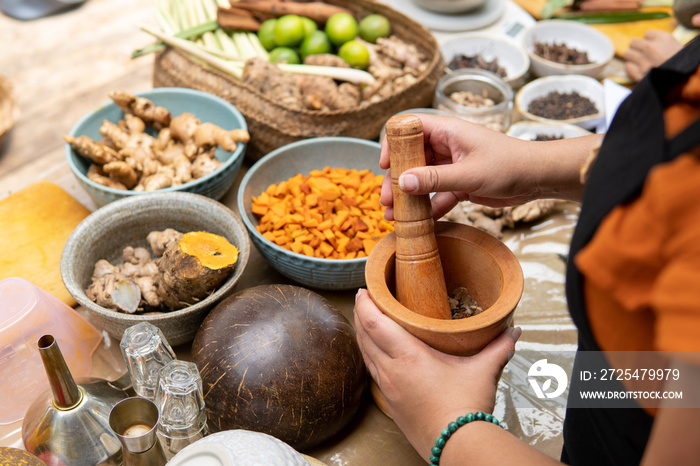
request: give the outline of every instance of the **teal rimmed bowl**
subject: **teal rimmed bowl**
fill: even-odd
[[[204,122],[212,122],[227,130],[239,128],[247,130],[247,125],[244,117],[232,104],[211,94],[196,90],[184,88],[169,88],[165,87],[138,92],[134,94],[152,100],[156,105],[166,107],[174,117],[188,111]],[[151,192],[188,192],[202,195],[217,200],[221,199],[233,184],[243,162],[246,145],[240,142],[234,152],[225,151],[220,148],[216,149],[216,158],[223,163],[217,170],[201,178],[174,187],[170,187]],[[99,207],[120,199],[145,194],[146,191],[119,190],[101,185],[87,178],[87,172],[91,162],[80,156],[66,142],[65,153],[69,167],[81,184]],[[79,120],[70,130],[69,135],[74,137],[85,135],[96,141],[102,138],[99,129],[105,119],[116,123],[123,118],[123,112],[113,101],[109,100]]]
[[[367,258],[351,259],[322,259],[299,254],[283,248],[265,238],[255,228],[259,223],[257,218],[251,211],[252,197],[259,195],[272,184],[277,184],[299,174],[308,175],[310,171],[327,167],[363,170],[368,169],[377,175],[385,173],[379,166],[380,146],[378,142],[346,137],[322,137],[303,140],[283,146],[271,152],[259,160],[248,170],[241,183],[237,198],[238,209],[244,224],[254,244],[272,267],[287,277],[303,285],[314,288],[333,290],[354,289],[365,285],[365,278],[364,274]]]

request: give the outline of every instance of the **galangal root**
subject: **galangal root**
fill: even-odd
[[[91,284],[86,291],[87,297],[102,307],[126,313],[141,311],[176,310],[197,303],[211,294],[232,274],[240,251],[224,237],[206,232],[191,232],[183,234],[173,229],[153,231],[146,238],[154,255],[145,248],[128,246],[123,250],[121,267],[102,259],[96,262]]]
[[[372,84],[364,86],[348,83],[339,83],[328,77],[286,73],[273,64],[258,58],[249,59],[244,68],[242,82],[258,90],[262,94],[289,109],[321,111],[346,110],[354,109],[366,102],[374,103],[413,85],[428,68],[429,60],[415,45],[407,43],[396,36],[385,38],[379,38],[375,44],[356,39],[364,44],[370,55],[368,70],[377,80]],[[304,60],[304,64],[345,68],[350,66],[341,58],[331,54],[308,55]]]
[[[88,179],[102,185],[121,190],[150,191],[183,184],[202,177],[218,169],[222,164],[215,156],[216,147],[220,147],[226,151],[235,151],[238,143],[247,143],[250,138],[249,133],[242,129],[226,130],[210,122],[202,122],[191,113],[186,113],[173,117],[167,109],[158,106],[149,100],[123,91],[115,91],[108,94],[124,113],[124,118],[116,124],[107,120],[103,121],[100,132],[104,138],[97,142],[86,136],[71,137],[66,134],[65,139],[79,155],[93,161],[87,172]],[[150,136],[146,131],[149,126],[158,132],[156,137]]]

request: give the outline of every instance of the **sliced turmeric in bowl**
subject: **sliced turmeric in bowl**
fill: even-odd
[[[259,219],[259,224],[256,228],[265,238],[288,250],[312,257],[334,259],[350,259],[366,257],[381,238],[395,229],[393,223],[384,219],[384,208],[379,202],[383,175],[376,175],[370,170],[362,170],[326,167],[322,170],[313,170],[306,176],[299,174],[277,184],[272,184],[258,196],[253,196],[251,210]]]

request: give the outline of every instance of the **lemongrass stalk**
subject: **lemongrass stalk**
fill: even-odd
[[[240,32],[234,32],[232,37],[241,55],[246,59],[255,57],[256,53],[248,41],[246,33]]]
[[[206,15],[207,20],[216,19],[217,15],[217,6],[214,0],[203,0],[203,5]]]
[[[290,73],[323,76],[330,77],[334,79],[351,82],[359,84],[374,84],[376,81],[373,75],[365,71],[352,68],[344,68],[329,66],[324,66],[297,64],[277,64],[279,69]]]
[[[227,60],[238,62],[245,62],[245,59],[238,55],[234,53],[227,52],[219,48],[212,48],[205,45],[201,45],[193,42],[199,49],[205,52],[220,58]],[[232,64],[238,66],[238,63]]]
[[[171,6],[173,10],[174,15],[178,22],[180,30],[185,30],[190,29],[191,26],[189,25],[188,14],[186,10],[186,6],[182,0],[171,0]]]
[[[222,50],[218,40],[217,40],[215,36],[212,32],[209,32],[202,35],[202,41],[205,46],[211,49],[218,50]]]
[[[171,35],[173,35],[180,31],[173,17],[169,7],[167,0],[160,0],[157,4],[156,13],[155,11],[156,17],[162,30]]]
[[[193,10],[195,11],[195,19],[198,23],[207,21],[209,19],[203,4],[201,0],[190,0],[193,6]]]
[[[265,61],[269,61],[269,54],[260,41],[256,33],[249,32],[247,35],[248,40],[251,45],[255,50],[258,57],[265,60]]]
[[[210,22],[199,25],[193,28],[181,31],[175,34],[165,34],[167,35],[171,35],[178,38],[185,39],[191,39],[200,36],[205,33],[217,30],[219,24],[215,21],[210,21]],[[148,46],[133,52],[131,58],[137,58],[160,50],[164,48],[163,42],[159,42]]]
[[[242,72],[246,62],[233,60],[229,61],[225,61],[208,53],[201,50],[191,42],[186,40],[166,35],[146,25],[139,25],[139,28],[145,32],[154,36],[169,45],[184,51],[202,60],[212,66],[239,79],[242,77]],[[287,64],[277,64],[279,69],[290,73],[325,76],[340,80],[363,84],[371,84],[375,82],[375,78],[369,73],[365,71],[357,69],[325,66]]]
[[[241,56],[239,51],[232,38],[222,29],[218,28],[214,33],[217,37],[221,46],[223,51],[234,55]]]
[[[197,17],[197,11],[194,2],[190,0],[179,0],[184,3],[183,10],[183,17],[187,26],[187,27],[191,27],[195,26],[198,22]]]
[[[167,44],[190,54],[200,59],[215,68],[238,79],[242,78],[242,70],[244,63],[240,61],[225,61],[208,53],[201,50],[189,41],[166,35],[145,25],[140,25],[139,28],[145,32],[154,36]]]
[[[170,35],[175,35],[178,31],[178,26],[173,22],[171,18],[167,17],[162,11],[156,10],[155,14],[158,22],[162,30],[166,33]]]

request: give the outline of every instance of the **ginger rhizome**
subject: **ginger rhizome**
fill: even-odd
[[[411,87],[429,67],[429,60],[419,48],[395,36],[377,39],[376,44],[363,41],[356,37],[367,49],[370,55],[368,70],[374,77],[376,82],[363,86],[346,82],[340,83],[329,77],[288,73],[279,69],[276,65],[260,58],[248,59],[243,70],[242,82],[255,89],[261,94],[287,108],[295,110],[329,111],[344,110],[352,110],[361,106],[366,102],[375,103],[399,91]],[[329,66],[343,68],[350,68],[346,61],[336,55],[328,54],[308,55],[304,60],[305,65]]]
[[[173,229],[150,232],[147,239],[153,254],[145,248],[127,246],[122,253],[122,265],[117,266],[101,258],[95,265],[91,284],[86,291],[88,298],[103,307],[126,313],[133,313],[138,311],[177,310],[199,302],[211,294],[232,274],[240,251],[224,237],[206,232],[191,232],[183,234]]]
[[[242,129],[226,130],[210,122],[202,122],[189,112],[173,117],[166,108],[157,106],[150,100],[122,91],[115,91],[108,94],[124,113],[124,118],[116,123],[104,119],[100,128],[101,140],[95,141],[86,136],[63,136],[80,156],[89,159],[92,163],[87,172],[88,179],[102,185],[121,190],[150,191],[183,184],[202,177],[217,170],[222,164],[215,156],[217,146],[228,152],[235,151],[239,143],[247,143],[250,138],[249,133]],[[155,137],[148,133],[149,128],[153,128]]]

